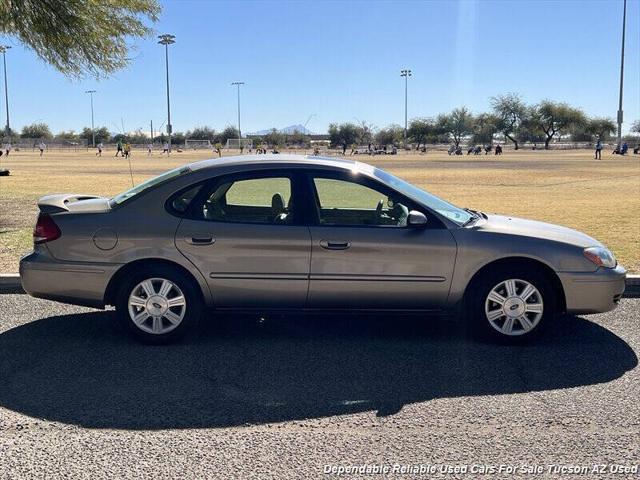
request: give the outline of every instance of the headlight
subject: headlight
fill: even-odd
[[[615,257],[612,252],[607,249],[603,247],[591,247],[584,249],[584,256],[599,267],[615,268],[617,264]]]

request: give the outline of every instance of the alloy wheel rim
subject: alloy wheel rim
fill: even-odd
[[[491,326],[503,335],[512,336],[523,335],[533,330],[541,320],[544,310],[543,298],[538,289],[530,282],[520,279],[507,279],[494,286],[490,291],[485,301],[485,315]]]
[[[162,278],[149,278],[136,285],[132,290],[128,300],[128,307],[129,315],[135,326],[144,332],[157,335],[168,333],[178,327],[183,320],[186,312],[186,299],[180,288],[172,281]]]

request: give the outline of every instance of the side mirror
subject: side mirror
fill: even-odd
[[[420,212],[415,210],[411,210],[408,217],[407,224],[411,226],[423,226],[427,224],[427,218],[424,214]]]

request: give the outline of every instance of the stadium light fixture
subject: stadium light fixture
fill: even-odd
[[[93,96],[94,93],[96,93],[96,90],[88,90],[84,92],[90,94],[91,114],[91,119],[92,141],[92,146],[95,147],[95,136],[94,117]]]
[[[9,45],[0,45],[0,52],[3,56],[4,74],[5,97],[6,111],[6,120],[5,131],[6,135],[9,135],[10,131],[9,111],[8,102],[8,93],[7,80],[6,57],[6,50],[13,48]]]
[[[409,69],[402,69],[400,75],[400,76],[405,78],[405,117],[404,140],[404,146],[406,149],[407,143],[407,134],[408,122],[407,118],[408,104],[408,77],[412,77],[412,71]]]
[[[241,139],[242,137],[241,133],[240,112],[240,86],[245,84],[243,83],[245,82],[238,81],[230,83],[233,86],[237,86],[237,102],[238,124],[238,135],[240,140],[240,144],[242,147],[242,143]]]
[[[619,106],[617,114],[617,140],[618,148],[622,149],[622,134],[623,112],[623,87],[624,65],[626,19],[626,9],[627,1],[625,0],[623,2],[622,36],[621,55],[620,74],[619,97]]]
[[[171,142],[172,128],[170,114],[170,105],[169,82],[168,53],[168,46],[175,43],[175,36],[170,34],[164,34],[158,36],[159,40],[158,43],[165,46],[165,55],[166,77],[166,85],[167,107],[167,128],[166,126],[168,137],[168,149],[167,154],[169,155],[171,151]]]

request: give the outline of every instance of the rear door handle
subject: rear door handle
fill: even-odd
[[[185,237],[185,241],[190,244],[195,245],[210,245],[214,243],[215,243],[215,239],[211,236],[201,235],[192,235],[194,236],[189,236]]]
[[[349,241],[337,240],[320,240],[320,246],[325,249],[334,250],[345,250],[350,248],[351,244]]]

